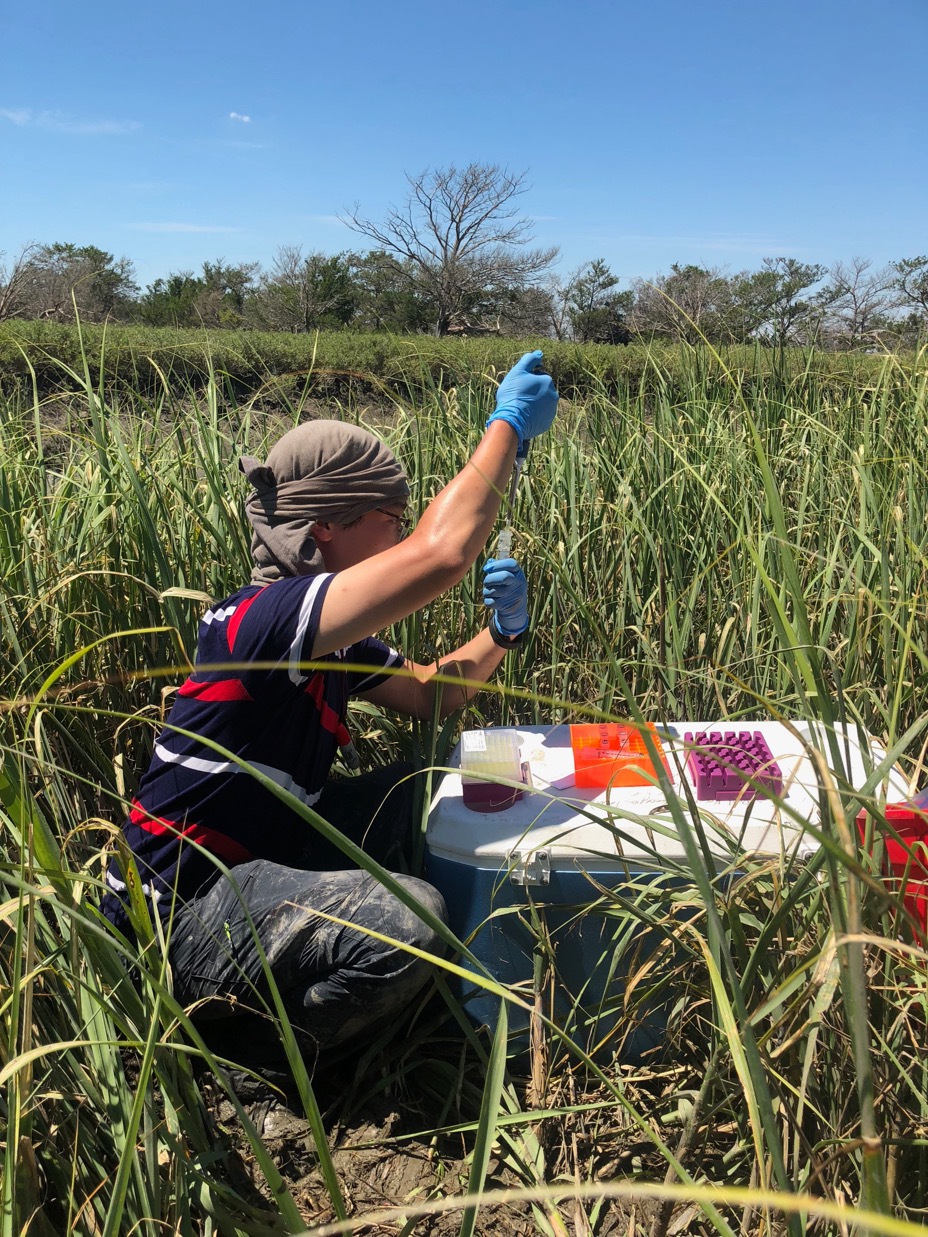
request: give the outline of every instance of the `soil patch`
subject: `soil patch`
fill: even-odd
[[[472,1133],[442,1125],[431,1101],[417,1094],[408,1074],[400,1087],[385,1086],[354,1103],[336,1073],[319,1085],[318,1092],[332,1157],[349,1217],[381,1216],[359,1230],[369,1237],[392,1235],[448,1237],[460,1231],[462,1212],[459,1206],[415,1219],[415,1208],[461,1197],[468,1192]],[[535,1154],[535,1170],[542,1182],[611,1181],[628,1177],[662,1181],[666,1165],[636,1128],[623,1128],[620,1116],[610,1109],[606,1121],[600,1115],[594,1126],[574,1118],[549,1118],[524,1129]],[[611,1237],[615,1234],[648,1234],[657,1209],[649,1202],[568,1200],[541,1207],[539,1217],[528,1202],[481,1205],[474,1232],[482,1237],[527,1237],[544,1231],[545,1220],[557,1237]],[[309,1227],[335,1222],[336,1218],[307,1120],[292,1110],[255,1104],[248,1110]],[[253,1148],[227,1100],[216,1094],[210,1100],[218,1135],[228,1148],[240,1189],[244,1184],[255,1201],[273,1204],[272,1193],[255,1158]],[[485,1189],[507,1191],[534,1184],[506,1146],[495,1145]],[[698,1219],[695,1226],[675,1231],[701,1232]]]

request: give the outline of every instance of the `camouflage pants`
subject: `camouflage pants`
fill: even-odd
[[[375,939],[366,929],[439,955],[444,948],[434,932],[411,909],[362,870],[344,870],[345,858],[334,847],[326,857],[313,847],[314,870],[255,860],[232,868],[232,879],[220,878],[201,895],[185,904],[174,917],[170,948],[175,994],[186,1006],[201,1001],[194,1018],[213,1050],[273,1078],[287,1072],[278,1030],[266,1007],[271,1004],[266,971],[256,941],[257,937],[305,1056],[351,1040],[373,1025],[387,1026],[409,1003],[428,978],[429,965],[402,949]],[[335,784],[327,793],[326,817],[380,860],[390,857],[408,826],[402,795],[392,797],[393,811],[371,815],[363,809],[366,798],[376,808],[383,802],[385,769],[370,778]],[[447,919],[442,895],[423,881],[398,874],[395,879],[438,918]]]

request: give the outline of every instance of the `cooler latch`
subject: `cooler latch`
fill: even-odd
[[[515,885],[524,886],[548,885],[550,881],[550,862],[548,850],[543,849],[538,850],[514,851],[507,856],[510,882]]]

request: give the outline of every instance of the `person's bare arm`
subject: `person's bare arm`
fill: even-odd
[[[415,530],[406,540],[336,574],[325,597],[313,651],[314,658],[349,645],[410,615],[459,583],[476,559],[492,531],[514,462],[518,441],[516,432],[503,421],[490,424],[467,465],[436,497],[422,515]]]
[[[428,666],[407,661],[403,670],[393,674],[384,682],[360,695],[365,699],[392,710],[420,718],[430,718],[434,713],[436,696],[440,692],[440,719],[463,706],[485,684],[506,655],[506,651],[494,641],[488,629],[484,629],[461,647]]]

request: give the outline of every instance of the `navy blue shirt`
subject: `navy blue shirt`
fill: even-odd
[[[384,669],[403,666],[402,655],[372,637],[316,660],[326,669],[300,667],[310,660],[323,600],[334,575],[286,578],[266,586],[248,585],[209,610],[201,620],[195,670],[179,690],[123,830],[136,859],[145,890],[165,912],[175,896],[183,900],[203,891],[219,875],[210,853],[230,867],[257,857],[287,865],[298,854],[311,860],[315,831],[269,790],[209,742],[235,754],[311,807],[319,798],[344,731],[348,699],[385,681]],[[115,859],[109,865],[103,912],[120,927],[126,927],[123,876]]]

